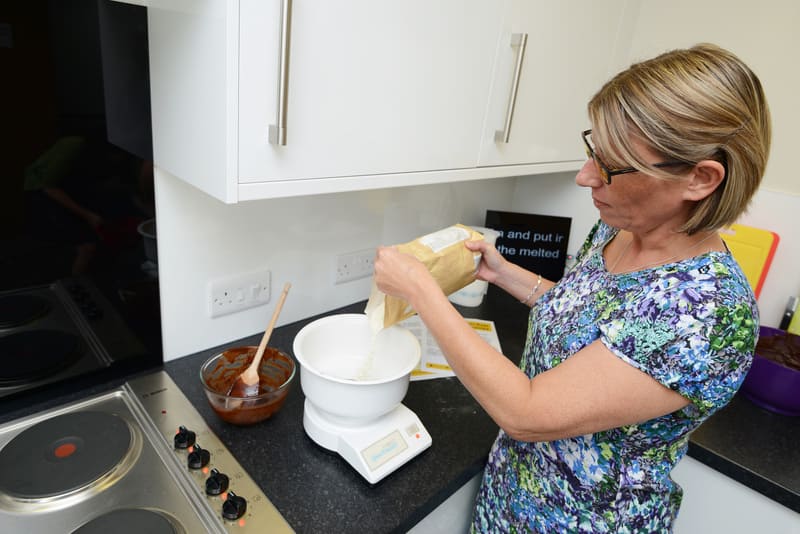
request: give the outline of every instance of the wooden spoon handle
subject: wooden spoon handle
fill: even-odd
[[[257,350],[255,357],[251,363],[250,368],[257,371],[261,359],[265,350],[274,327],[284,303],[289,290],[291,286],[291,284],[287,282],[284,286],[283,290],[277,303],[269,324],[266,329]]]

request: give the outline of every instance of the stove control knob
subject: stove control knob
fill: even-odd
[[[229,520],[234,521],[242,517],[246,513],[247,507],[247,501],[242,497],[238,496],[231,491],[230,491],[227,498],[223,504],[222,511],[223,518]]]
[[[174,437],[174,447],[177,449],[185,449],[195,444],[196,437],[195,432],[188,430],[185,426],[180,426],[178,431]]]
[[[229,486],[229,477],[223,473],[220,473],[216,468],[212,468],[209,478],[205,481],[205,488],[206,494],[214,496],[219,495],[227,490]]]
[[[195,444],[192,451],[188,455],[187,460],[189,469],[200,469],[208,464],[210,460],[210,453],[206,450],[201,448],[199,444]]]

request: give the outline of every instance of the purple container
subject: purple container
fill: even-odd
[[[754,403],[768,410],[782,415],[793,416],[800,416],[800,371],[782,365],[759,355],[757,347],[751,367],[741,387],[742,394]],[[775,336],[789,336],[789,341],[800,353],[800,337],[775,328],[763,326],[760,329],[760,339],[765,339]]]

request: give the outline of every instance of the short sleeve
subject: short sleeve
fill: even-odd
[[[697,265],[686,271],[675,268],[666,269],[636,290],[625,293],[627,301],[618,303],[620,312],[599,325],[602,342],[616,355],[651,376],[665,386],[688,398],[701,415],[706,415],[727,404],[738,389],[751,363],[757,337],[758,319],[754,299],[746,280],[731,271],[723,262],[710,262]]]

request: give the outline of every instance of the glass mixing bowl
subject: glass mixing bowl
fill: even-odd
[[[280,409],[286,398],[296,371],[294,360],[286,354],[274,348],[266,347],[259,369],[260,386],[258,395],[247,397],[234,397],[227,394],[234,382],[249,365],[258,349],[254,346],[243,346],[228,349],[209,358],[200,369],[200,378],[210,405],[217,415],[225,421],[237,425],[251,425],[267,419]]]

